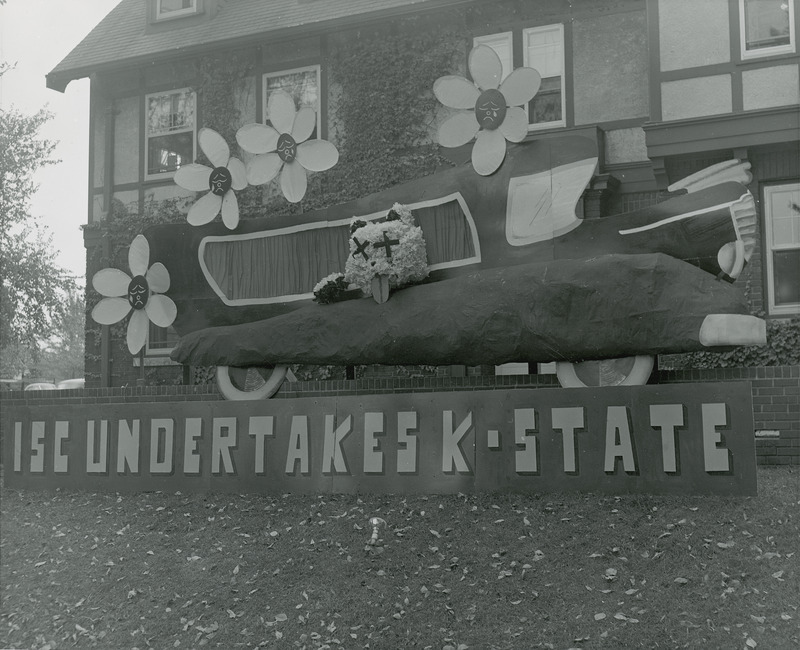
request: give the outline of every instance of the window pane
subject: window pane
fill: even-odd
[[[800,187],[793,189],[778,190],[769,193],[769,211],[772,228],[772,246],[779,247],[789,245],[800,246]]]
[[[148,97],[148,116],[147,127],[148,135],[153,135],[194,128],[194,115],[195,109],[194,94],[190,91],[185,91]]]
[[[550,29],[527,33],[527,65],[536,69],[543,78],[562,75],[563,47],[560,29]]]
[[[151,137],[148,144],[148,160],[147,171],[148,175],[175,171],[181,165],[193,162],[193,153],[194,133],[190,131],[170,135]]]
[[[269,95],[276,90],[282,89],[294,98],[296,110],[305,106],[313,108],[317,114],[317,121],[319,125],[319,95],[318,68],[303,70],[274,75],[265,75],[265,101],[264,105],[265,121],[269,125],[268,105]],[[314,138],[318,137],[315,130],[311,137]]]
[[[800,248],[795,250],[775,251],[773,255],[774,288],[775,306],[793,304],[800,304]]]
[[[487,45],[493,49],[500,59],[502,66],[502,79],[504,79],[510,74],[513,69],[512,58],[512,43],[510,33],[504,33],[478,37],[474,38],[473,44],[476,46],[480,44]]]
[[[563,120],[562,107],[561,82],[561,77],[542,79],[541,87],[529,105],[529,123],[533,124],[559,121]]]
[[[165,15],[174,12],[178,12],[195,9],[196,0],[159,0],[159,15]]]
[[[172,327],[162,328],[150,323],[149,327],[148,346],[148,351],[155,351],[166,352],[175,347],[179,339],[177,332]]]
[[[790,44],[790,29],[789,2],[794,0],[744,0],[744,23],[746,51],[750,51]]]

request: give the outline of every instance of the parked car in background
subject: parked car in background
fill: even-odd
[[[47,382],[36,382],[28,385],[24,388],[24,391],[35,391],[52,390],[56,390],[57,388],[56,384]]]
[[[69,379],[58,382],[56,388],[60,390],[81,389],[85,387],[85,378],[72,378],[74,379]]]

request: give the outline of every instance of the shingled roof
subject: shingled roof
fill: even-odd
[[[187,53],[213,44],[242,43],[262,35],[287,34],[317,28],[333,28],[376,18],[461,3],[466,0],[215,0],[212,18],[201,23],[190,21],[183,27],[177,22],[172,30],[147,30],[147,0],[122,0],[47,76],[47,87],[62,91],[71,80],[86,77],[94,72],[117,68],[124,65],[153,60],[177,53]]]

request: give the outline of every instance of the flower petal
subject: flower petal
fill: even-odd
[[[301,143],[297,148],[296,160],[308,171],[317,172],[324,171],[331,168],[338,162],[339,156],[338,151],[334,145],[327,141],[319,139],[315,139]]]
[[[467,143],[478,133],[480,127],[474,113],[470,112],[459,112],[449,117],[439,126],[438,133],[439,145],[446,147],[457,147]]]
[[[512,71],[510,75],[500,84],[499,91],[504,95],[508,106],[523,106],[531,101],[540,88],[541,82],[541,77],[538,71],[529,67],[521,67]]]
[[[209,189],[209,178],[212,171],[210,167],[196,163],[182,165],[177,171],[174,176],[174,180],[176,184],[185,189],[193,191],[203,191]]]
[[[247,187],[247,178],[245,166],[243,162],[237,158],[231,157],[227,163],[227,167],[232,177],[232,190],[241,191]]]
[[[230,150],[228,145],[224,138],[217,132],[209,128],[203,128],[198,131],[198,142],[201,149],[215,167],[225,166],[230,158]]]
[[[236,139],[239,145],[246,151],[253,154],[261,154],[275,151],[280,134],[271,126],[263,124],[254,123],[243,126],[236,132]]]
[[[177,315],[177,308],[173,300],[166,296],[162,295],[151,295],[144,309],[150,321],[159,327],[166,328],[172,325]]]
[[[453,108],[461,109],[474,108],[476,102],[480,95],[480,90],[471,82],[461,76],[451,75],[447,75],[437,79],[433,85],[433,91],[438,100],[444,105]]]
[[[144,310],[134,310],[134,311],[129,321],[127,329],[127,346],[131,354],[137,354],[142,348],[146,342],[149,328],[149,318]]]
[[[164,293],[170,289],[170,278],[169,273],[165,266],[160,262],[156,262],[150,267],[145,276],[150,290],[156,293]]]
[[[305,194],[307,187],[307,176],[304,168],[299,162],[295,161],[294,162],[285,164],[280,178],[281,188],[286,199],[293,203],[299,202]]]
[[[259,185],[267,183],[275,177],[283,164],[278,154],[274,153],[266,153],[268,154],[257,155],[248,162],[246,168],[247,180],[252,185]]]
[[[316,113],[312,107],[304,106],[300,108],[295,117],[291,132],[293,139],[298,143],[304,142],[310,138],[316,126]]]
[[[204,225],[210,222],[216,217],[220,210],[222,202],[222,197],[209,192],[200,199],[191,207],[187,216],[188,223],[194,226],[199,226]]]
[[[146,238],[140,234],[135,237],[129,248],[128,257],[129,266],[132,276],[144,276],[148,270],[150,253],[149,244]]]
[[[506,152],[506,143],[503,134],[498,130],[483,130],[478,133],[477,139],[472,151],[472,163],[474,168],[477,173],[484,176],[489,175],[496,171],[503,162]]]
[[[280,90],[276,90],[270,94],[268,102],[268,118],[274,127],[280,134],[287,133],[291,133],[295,118],[295,112],[296,112],[294,99],[286,91]]]
[[[505,118],[498,128],[498,129],[509,142],[520,142],[526,137],[528,130],[528,122],[526,112],[520,107],[511,107],[507,109]]]
[[[114,324],[122,320],[128,313],[131,309],[131,305],[126,298],[116,297],[109,297],[103,299],[94,306],[91,315],[93,320],[97,323],[103,325],[109,325]]]
[[[127,273],[115,268],[107,268],[99,271],[92,277],[92,285],[94,289],[104,296],[109,297],[117,297],[127,295],[129,285],[132,279]]]
[[[222,202],[222,218],[223,222],[228,229],[233,230],[238,226],[239,218],[238,201],[234,192],[232,190],[225,193]]]
[[[476,85],[482,90],[497,89],[502,79],[502,64],[498,55],[491,47],[482,44],[473,48],[469,55],[468,66],[471,75]]]

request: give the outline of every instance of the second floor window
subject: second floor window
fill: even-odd
[[[739,0],[742,58],[747,59],[795,52],[794,15],[794,0]]]
[[[312,108],[316,111],[317,125],[310,138],[319,138],[321,127],[320,92],[320,66],[314,65],[305,67],[282,71],[266,73],[264,77],[263,89],[264,123],[270,124],[268,110],[269,97],[271,93],[279,89],[284,90],[294,98],[296,111],[305,105]]]
[[[565,65],[564,26],[559,24],[523,29],[518,35],[522,40],[522,61],[514,61],[513,40],[518,34],[509,32],[476,37],[473,43],[488,45],[497,53],[503,66],[503,75],[504,79],[516,67],[525,66],[535,68],[542,78],[540,89],[525,109],[528,116],[529,130],[535,130],[566,126],[565,104]]]
[[[196,101],[195,94],[187,89],[147,95],[145,99],[146,121],[145,119],[146,178],[152,178],[176,171],[181,165],[193,162],[195,157],[196,111]]]

